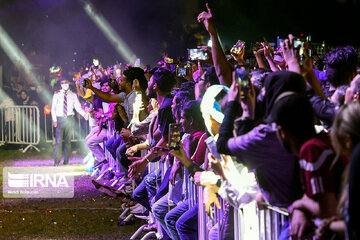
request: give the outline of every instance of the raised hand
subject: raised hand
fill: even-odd
[[[294,36],[291,34],[289,34],[289,38],[284,40],[284,41],[285,42],[281,43],[281,47],[283,50],[283,56],[288,66],[289,70],[300,74],[301,73],[300,68],[300,63],[299,48],[295,48],[294,43]]]
[[[199,23],[202,22],[204,23],[205,27],[210,34],[214,34],[215,35],[217,34],[214,21],[212,12],[208,4],[209,3],[206,3],[207,11],[208,12],[204,11],[203,12],[199,14],[197,19]]]

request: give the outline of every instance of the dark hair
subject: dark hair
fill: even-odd
[[[182,82],[180,89],[180,90],[185,91],[194,91],[195,86],[195,82],[193,81],[187,81],[183,83]]]
[[[154,72],[153,76],[152,76],[155,82],[158,86],[160,91],[167,93],[171,92],[172,90],[172,89],[176,83],[176,79],[173,73],[170,71],[164,68],[160,68]]]
[[[149,74],[153,75],[160,67],[154,66],[156,67],[152,67],[149,71],[148,70]]]
[[[306,96],[295,93],[290,94],[282,97],[280,94],[279,98],[274,105],[271,112],[271,120],[277,124],[291,133],[295,137],[300,140],[304,142],[314,136],[315,136],[315,130],[314,125],[315,121],[315,117],[313,108],[310,102]],[[282,94],[287,94],[291,92],[286,92]]]
[[[132,84],[133,80],[136,79],[139,81],[140,88],[143,90],[146,90],[147,88],[147,82],[146,78],[144,74],[144,70],[142,68],[136,67],[130,67],[124,71],[123,74],[126,78],[126,80],[127,82]]]
[[[260,68],[253,70],[249,73],[249,77],[253,79],[252,83],[257,90],[259,90],[264,86],[265,78],[268,74],[272,72],[270,69],[263,68]]]
[[[333,49],[325,56],[324,61],[326,69],[326,73],[328,80],[334,87],[338,87],[342,85],[348,85],[350,81],[352,74],[356,72],[358,60],[358,53],[353,46],[347,46],[345,47],[338,47]]]
[[[191,117],[193,118],[194,122],[198,124],[198,126],[204,129],[205,129],[205,125],[201,110],[200,109],[200,102],[199,102],[195,100],[192,100],[184,102],[182,110],[183,114],[186,118]]]
[[[109,81],[109,77],[106,75],[104,76],[97,81],[99,82],[101,87],[106,83]]]
[[[209,67],[206,70],[204,78],[204,84],[210,83],[211,87],[213,85],[220,84],[218,77],[215,71],[215,67],[213,66]]]
[[[193,100],[195,99],[195,95],[192,92],[188,91],[179,90],[175,92],[174,97],[176,97],[176,102],[179,103],[182,101],[186,101]]]

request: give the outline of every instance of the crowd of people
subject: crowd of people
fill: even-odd
[[[54,126],[56,130],[55,165],[60,164],[61,150],[65,148],[64,164],[68,163],[70,148],[69,131],[72,127],[71,120],[75,110],[89,120],[90,131],[86,139],[86,144],[96,160],[92,169],[106,169],[113,163],[112,169],[103,176],[102,180],[116,181],[116,185],[111,187],[97,180],[92,180],[96,188],[104,187],[117,195],[127,196],[130,200],[127,204],[136,217],[143,218],[152,215],[156,220],[147,226],[147,230],[161,230],[164,239],[198,239],[198,208],[205,208],[208,214],[212,214],[211,203],[218,205],[218,196],[226,202],[224,227],[212,230],[209,239],[232,239],[236,226],[232,224],[233,210],[255,200],[260,209],[264,202],[276,207],[288,209],[290,221],[281,228],[282,239],[291,236],[296,239],[314,236],[318,239],[360,239],[357,216],[360,212],[357,200],[359,199],[357,173],[360,162],[360,76],[358,72],[358,52],[351,46],[333,48],[322,53],[318,52],[307,42],[303,44],[301,49],[294,44],[295,38],[290,34],[275,51],[267,42],[260,43],[253,51],[255,61],[250,63],[244,57],[245,45],[228,56],[222,49],[211,10],[207,5],[207,11],[200,13],[197,19],[199,23],[204,25],[210,36],[212,47],[198,47],[208,57],[202,60],[187,61],[166,56],[154,68],[127,65],[122,68],[116,64],[105,69],[92,66],[75,78],[76,94],[87,101],[87,106],[82,108],[77,96],[69,90],[70,81],[61,78],[61,90],[54,94],[51,113]],[[148,165],[157,162],[166,166],[166,172],[148,170]],[[175,132],[173,126],[180,127],[181,140],[177,147],[172,146]],[[189,190],[192,183],[204,187],[204,195],[194,197],[197,193]],[[31,105],[31,100],[23,90],[20,94],[20,104]],[[191,199],[204,197],[205,206],[191,203]],[[130,187],[119,191],[121,185]],[[130,188],[135,180],[135,189]]]

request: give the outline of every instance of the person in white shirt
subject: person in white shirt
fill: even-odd
[[[54,165],[57,166],[59,165],[62,154],[64,149],[64,165],[68,164],[71,151],[71,134],[74,127],[74,109],[80,114],[87,120],[89,115],[83,110],[76,94],[69,89],[69,81],[63,78],[60,82],[61,86],[61,90],[56,92],[53,97],[52,104],[51,112],[53,123],[55,130],[55,138],[54,161]],[[63,141],[65,141],[64,147],[63,145]]]

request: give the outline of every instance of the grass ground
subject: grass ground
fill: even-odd
[[[70,160],[70,164],[78,174],[75,178],[74,187],[75,193],[73,198],[41,199],[11,199],[3,198],[2,194],[0,198],[0,239],[121,239],[129,239],[140,225],[141,221],[136,221],[135,225],[123,226],[121,227],[117,226],[118,218],[121,213],[121,204],[120,199],[107,196],[96,190],[91,181],[91,177],[84,174],[81,162],[82,158],[81,154],[74,154]],[[19,166],[52,166],[52,147],[44,148],[40,153],[31,150],[25,153],[23,153],[16,149],[4,149],[4,146],[0,148],[0,188],[2,193],[2,167]]]

